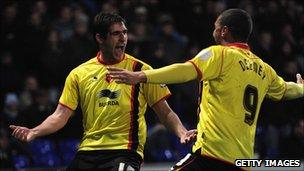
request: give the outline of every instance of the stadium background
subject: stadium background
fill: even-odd
[[[0,6],[0,97],[0,169],[19,168],[34,170],[63,168],[67,165],[75,153],[76,147],[82,134],[81,115],[78,109],[76,114],[62,130],[55,134],[41,138],[29,144],[17,141],[10,136],[9,124],[19,124],[30,127],[34,127],[41,122],[54,110],[63,86],[65,78],[71,69],[96,55],[96,47],[90,31],[92,18],[98,11],[116,11],[121,15],[126,18],[129,31],[129,39],[126,52],[148,63],[155,68],[163,66],[176,62],[183,62],[190,59],[203,48],[213,44],[212,32],[215,20],[219,13],[228,8],[243,8],[252,15],[254,23],[254,29],[249,43],[251,50],[272,66],[285,80],[294,81],[296,72],[304,75],[304,10],[302,1],[288,0],[223,0],[219,1],[189,0],[172,1],[168,0],[118,0],[96,1],[90,0],[68,1],[26,1],[0,0]],[[265,99],[261,110],[257,129],[256,150],[256,157],[261,159],[270,158],[304,158],[304,115],[303,98],[286,102],[271,102]],[[145,154],[146,169],[168,168],[169,164],[180,159],[191,149],[191,145],[180,145],[178,139],[159,124],[156,115],[149,109],[146,114],[149,132]],[[184,84],[169,86],[173,96],[168,99],[170,104],[187,128],[195,128],[197,120],[196,114],[197,84],[195,81]]]

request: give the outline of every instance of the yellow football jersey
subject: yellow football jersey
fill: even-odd
[[[102,150],[127,149],[135,151],[143,157],[143,151],[147,132],[146,127],[146,123],[144,115],[147,105],[152,106],[161,100],[168,97],[170,93],[167,87],[163,85],[151,84],[140,84],[134,85],[118,84],[107,76],[107,65],[100,61],[98,56],[82,64],[70,72],[66,80],[65,85],[59,103],[73,110],[80,104],[83,115],[83,120],[84,134],[79,146],[79,150],[89,151],[90,150]],[[135,71],[151,69],[149,65],[125,53],[124,58],[119,62],[111,66],[127,69],[131,71]]]
[[[235,159],[248,159],[253,158],[253,154],[256,125],[259,112],[263,98],[266,96],[275,100],[279,100],[283,97],[286,87],[284,80],[278,76],[273,69],[250,51],[247,44],[235,43],[225,46],[212,46],[202,50],[199,54],[189,61],[196,67],[198,73],[201,77],[201,82],[202,88],[199,118],[199,122],[197,126],[198,131],[197,140],[193,148],[193,152],[200,148],[202,155],[218,158],[234,163]]]

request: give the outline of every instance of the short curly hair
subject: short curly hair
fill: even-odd
[[[126,23],[125,19],[120,16],[119,14],[115,13],[106,13],[100,12],[95,16],[93,24],[93,36],[95,40],[95,36],[97,33],[101,35],[102,38],[106,38],[109,31],[110,26],[115,23],[123,22],[124,24]]]
[[[235,41],[243,42],[247,42],[248,41],[253,28],[253,22],[251,16],[245,11],[241,9],[228,9],[221,13],[220,17],[219,18],[219,22],[221,26],[227,26],[230,31],[232,36]]]

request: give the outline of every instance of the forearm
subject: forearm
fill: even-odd
[[[38,137],[51,134],[57,131],[63,127],[67,122],[67,119],[60,118],[60,116],[55,114],[53,114],[51,115],[39,125],[31,130],[35,133],[35,137]]]
[[[304,88],[303,84],[299,84],[292,82],[286,82],[286,91],[283,98],[287,100],[299,98],[304,96]]]
[[[163,83],[167,84],[180,83],[186,82],[197,78],[198,75],[196,69],[195,71],[195,67],[189,62],[185,62],[187,63],[174,64],[164,67],[157,69],[151,70],[147,70],[143,71],[145,75],[146,79],[146,81],[144,82],[151,83],[156,83],[160,84]]]
[[[187,131],[186,129],[181,122],[177,115],[172,111],[170,113],[166,115],[167,116],[162,119],[161,120],[162,124],[165,125],[168,130],[174,133],[179,137],[180,137]]]

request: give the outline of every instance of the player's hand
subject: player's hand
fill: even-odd
[[[301,78],[301,74],[297,73],[296,75],[297,83],[300,84],[304,84],[304,81],[302,77]]]
[[[111,78],[112,79],[116,81],[114,82],[121,83],[129,84],[133,85],[141,82],[145,82],[146,78],[144,73],[142,72],[135,72],[129,71],[125,69],[122,69],[114,67],[109,67],[107,68],[109,72],[108,73]]]
[[[8,126],[13,130],[12,136],[13,136],[18,139],[22,141],[29,142],[35,139],[36,137],[33,130],[25,127],[17,126],[13,125]]]
[[[197,130],[195,129],[187,131],[180,137],[180,143],[185,144],[195,140],[197,135]]]

